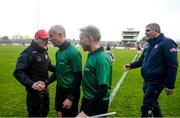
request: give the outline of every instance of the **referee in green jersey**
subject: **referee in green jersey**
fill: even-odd
[[[83,96],[82,104],[81,107],[81,111],[78,115],[77,117],[84,117],[96,115],[106,113],[108,112],[108,107],[110,95],[112,76],[112,64],[110,59],[106,52],[104,51],[103,47],[100,47],[99,43],[101,36],[99,29],[93,26],[88,26],[81,29],[80,28],[81,33],[80,34],[80,44],[82,47],[84,51],[88,51],[89,52],[85,66],[84,71],[82,82]]]
[[[53,77],[57,79],[56,95],[55,104],[55,108],[57,112],[57,116],[60,117],[73,117],[77,115],[78,113],[78,105],[80,94],[80,88],[82,77],[82,58],[81,54],[77,48],[70,44],[71,43],[66,40],[66,32],[62,25],[56,25],[54,26],[52,26],[49,31],[49,36],[51,43],[52,41],[53,46],[58,47],[59,49],[56,53],[56,66],[55,77]]]

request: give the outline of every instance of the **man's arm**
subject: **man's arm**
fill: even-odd
[[[178,66],[177,51],[177,47],[174,41],[170,40],[166,40],[168,41],[163,45],[163,52],[164,56],[167,69],[167,74],[165,86],[169,89],[174,89],[175,87],[175,83],[177,71]],[[172,90],[167,90],[170,91]]]
[[[80,72],[75,72],[74,74],[74,78],[72,86],[72,89],[69,95],[69,99],[73,99],[77,92],[79,91],[82,79],[82,71],[78,71]]]
[[[72,98],[73,98],[79,90],[80,88],[81,83],[82,79],[82,57],[80,52],[79,51],[75,51],[77,52],[72,53],[72,55],[70,59],[70,62],[71,64],[74,77],[72,84],[72,89],[69,95],[70,100],[72,96]]]
[[[138,60],[134,62],[130,63],[130,69],[141,67],[144,57],[144,52],[143,52]]]
[[[78,92],[80,92],[80,88],[82,77],[82,71],[78,72],[75,72],[74,75],[75,78],[74,78],[71,91],[68,96],[68,98],[64,100],[63,104],[63,108],[65,108],[69,109],[73,106],[72,105],[74,98],[75,97],[77,96]]]
[[[48,70],[52,72],[55,72],[55,66],[52,64],[50,59],[48,55]]]
[[[25,53],[21,54],[17,61],[16,68],[17,69],[15,69],[13,74],[18,81],[25,86],[33,89],[39,91],[43,91],[45,87],[45,86],[44,82],[40,81],[35,82],[29,78],[30,77],[26,74],[29,67],[32,62],[32,58],[31,55],[28,54],[28,53]]]
[[[123,67],[124,70],[127,71],[131,69],[141,67],[144,57],[144,52],[143,52],[139,59],[136,61],[129,64],[125,64]]]
[[[67,98],[63,103],[63,108],[67,108],[67,109],[71,108],[73,101],[73,100],[77,93],[78,92],[80,91],[80,87],[82,79],[82,57],[80,52],[78,51],[74,52],[71,54],[70,60],[70,64],[71,64],[74,77],[72,84],[72,88]]]
[[[29,87],[31,88],[34,83],[35,82],[31,80],[27,75],[25,71],[27,70],[32,60],[31,56],[30,55],[26,53],[22,53],[18,59],[16,65],[16,67],[13,74],[18,81],[25,86]]]
[[[46,86],[46,87],[50,84],[54,82],[56,80],[56,76],[55,71],[49,78],[44,81],[44,82]]]

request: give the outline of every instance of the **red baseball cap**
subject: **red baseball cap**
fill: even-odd
[[[35,33],[34,38],[34,39],[38,39],[38,38],[46,40],[49,38],[48,33],[44,30],[40,29],[42,30],[39,30]]]

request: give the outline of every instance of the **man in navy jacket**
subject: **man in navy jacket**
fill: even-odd
[[[162,117],[160,107],[158,102],[158,98],[162,90],[165,88],[166,94],[170,95],[174,92],[176,76],[177,72],[178,65],[177,52],[177,46],[175,42],[171,39],[165,37],[163,33],[161,33],[160,26],[156,23],[152,23],[146,26],[146,31],[145,33],[147,37],[147,44],[145,45],[144,50],[142,54],[138,60],[129,64],[124,65],[124,70],[126,71],[135,68],[141,67],[141,74],[144,79],[144,84],[143,89],[144,93],[143,104],[141,108],[142,116],[143,117],[151,117],[152,115],[155,117]]]

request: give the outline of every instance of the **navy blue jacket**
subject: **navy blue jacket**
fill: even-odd
[[[143,77],[145,82],[146,81],[153,82],[155,81],[164,82],[166,87],[171,89],[175,87],[175,83],[178,65],[177,52],[177,46],[175,42],[171,39],[167,38],[161,33],[156,39],[149,39],[147,44],[145,45],[144,50],[142,54],[139,59],[139,60],[136,61],[131,63],[131,69],[139,67],[141,67],[141,74]]]

